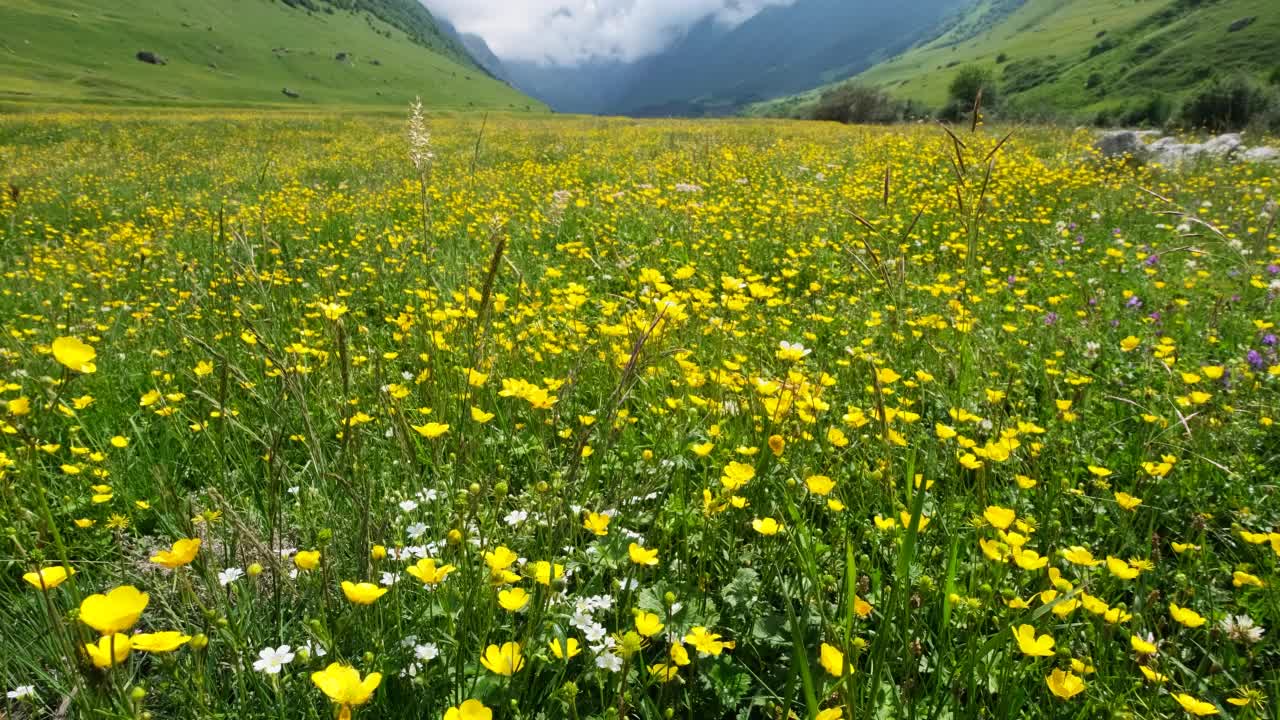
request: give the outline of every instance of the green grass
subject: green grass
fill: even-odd
[[[948,85],[960,67],[973,64],[992,67],[1011,104],[1024,110],[1042,108],[1061,114],[1085,116],[1105,108],[1119,106],[1157,91],[1180,98],[1209,76],[1238,70],[1263,75],[1280,63],[1274,49],[1280,45],[1280,17],[1269,0],[1228,0],[1213,2],[1157,20],[1158,14],[1184,5],[1176,0],[1030,0],[992,25],[981,21],[996,2],[978,3],[953,30],[857,75],[859,80],[888,89],[892,94],[937,108],[946,103]],[[823,88],[808,93],[772,101],[753,108],[751,114],[772,114],[798,110],[814,100]],[[1226,28],[1237,19],[1257,16],[1257,21],[1243,30],[1230,34]],[[1103,42],[1116,43],[1113,48],[1090,57],[1093,48]],[[1088,88],[1090,76],[1098,73],[1098,82]]]
[[[0,100],[12,107],[91,104],[102,105],[210,107],[403,107],[416,95],[431,109],[546,110],[544,105],[475,69],[412,41],[404,32],[360,11],[310,12],[268,0],[177,0],[161,2],[99,3],[88,0],[9,0],[0,7]],[[169,64],[158,66],[138,61],[134,54],[147,49],[166,58]],[[294,100],[282,94],[285,86],[301,95]],[[346,62],[334,59],[341,51],[350,54]]]
[[[430,119],[435,165],[423,175],[410,166],[404,120],[353,114],[172,112],[0,117],[0,677],[0,690],[32,686],[32,698],[0,701],[6,719],[331,720],[340,712],[312,675],[337,662],[383,677],[353,720],[437,720],[469,698],[492,708],[494,720],[637,720],[1009,718],[1170,720],[1207,706],[1234,720],[1270,719],[1280,694],[1280,339],[1280,237],[1275,220],[1276,169],[1242,163],[1155,167],[1084,161],[1091,135],[1037,127],[947,132],[932,126],[852,127],[810,122],[659,122],[505,114]],[[94,667],[84,646],[110,630],[181,633],[189,642],[166,653],[136,646],[113,668]],[[88,597],[128,584],[150,595],[142,615],[112,624]],[[278,676],[253,668],[262,650],[287,644],[299,652]],[[504,643],[520,643],[526,666],[508,677],[492,660]],[[457,568],[429,589],[409,554]],[[64,564],[77,573],[52,590],[23,576]],[[158,553],[183,538],[202,541],[186,567]],[[93,368],[65,351],[72,337],[94,348]],[[384,584],[385,596],[346,592],[342,581]],[[548,644],[569,638],[582,652],[566,662]],[[1239,631],[1244,616],[1266,632],[1256,639]],[[1016,641],[1021,625],[1043,641]]]

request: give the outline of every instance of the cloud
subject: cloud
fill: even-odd
[[[723,25],[734,26],[747,20],[768,6],[791,4],[795,0],[426,0],[428,8],[450,20],[461,32],[475,34],[483,38],[501,59],[561,65],[576,65],[591,60],[632,61],[663,50],[692,25],[710,16]]]

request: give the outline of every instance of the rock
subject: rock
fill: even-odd
[[[1247,162],[1266,163],[1280,163],[1280,149],[1269,147],[1257,147],[1246,150],[1240,155],[1240,159]]]
[[[1257,20],[1256,16],[1247,17],[1239,19],[1231,23],[1228,27],[1228,32],[1237,32],[1246,28],[1251,25]]]
[[[136,53],[135,58],[142,62],[155,65],[166,65],[167,61],[165,58],[151,51],[144,50]]]
[[[1201,153],[1217,157],[1227,157],[1233,154],[1242,147],[1243,143],[1241,136],[1236,133],[1229,133],[1215,137],[1199,146]]]
[[[1125,130],[1105,133],[1094,142],[1094,148],[1106,158],[1114,158],[1128,156],[1139,158],[1144,157],[1147,153],[1147,149],[1137,132]]]
[[[350,58],[349,53],[345,52],[339,52],[335,55],[334,59],[339,62],[345,62]]]
[[[286,96],[290,98],[299,98],[301,94],[287,87],[282,88],[282,93]]]

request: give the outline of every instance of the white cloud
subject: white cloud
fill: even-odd
[[[730,27],[744,22],[768,6],[791,4],[795,0],[425,0],[426,5],[452,22],[460,31],[482,36],[499,58],[562,65],[574,65],[593,59],[632,61],[662,50],[692,25],[709,16]]]

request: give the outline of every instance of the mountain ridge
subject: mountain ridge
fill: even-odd
[[[429,11],[414,0],[184,0],[104,6],[90,0],[8,0],[0,6],[0,25],[7,29],[0,43],[0,101],[22,105],[136,105],[234,107],[403,106],[418,95],[430,109],[544,111],[545,106],[491,77],[461,44],[442,31]]]

